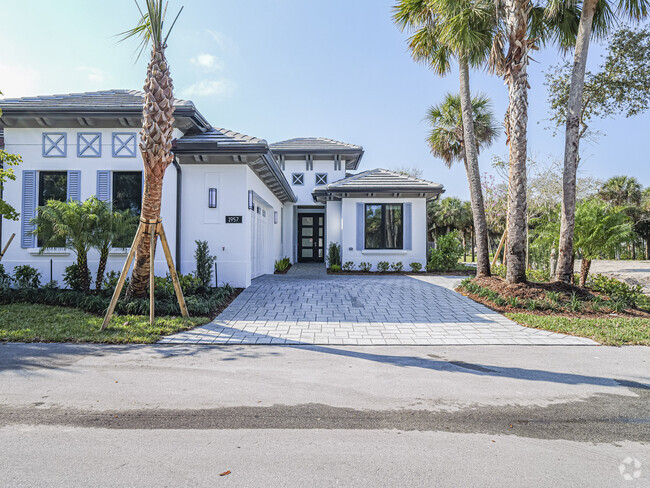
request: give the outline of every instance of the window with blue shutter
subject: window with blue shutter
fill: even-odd
[[[37,201],[37,172],[32,170],[24,170],[22,173],[22,197],[21,220],[21,248],[31,248],[35,247],[35,235],[31,234],[34,228],[30,221],[35,217]]]
[[[80,183],[81,175],[81,171],[77,170],[72,171],[67,171],[67,201],[80,201],[81,199]]]
[[[111,172],[108,170],[97,170],[97,182],[96,195],[99,200],[106,201],[110,200],[111,191],[111,187],[110,183],[111,179]]]
[[[357,224],[356,227],[357,232],[356,239],[356,250],[364,250],[365,217],[364,204],[358,202],[356,205]]]
[[[404,203],[403,208],[403,214],[404,232],[403,241],[405,250],[412,250],[412,203]]]

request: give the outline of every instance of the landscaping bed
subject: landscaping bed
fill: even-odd
[[[393,271],[388,271],[384,272],[380,271],[342,270],[338,271],[334,271],[327,267],[327,274],[336,275],[383,275],[406,276],[411,276],[415,275],[420,276],[475,276],[476,270],[471,268],[448,271],[430,271],[432,272],[424,271],[417,272],[409,271],[403,271],[399,272]]]
[[[105,331],[100,330],[103,318],[98,315],[85,312],[74,308],[25,303],[14,303],[0,307],[0,341],[17,342],[56,342],[125,344],[126,343],[155,343],[164,336],[196,327],[210,322],[211,318],[206,316],[184,319],[180,317],[157,317],[154,326],[149,326],[149,317],[140,315],[114,315]]]
[[[645,308],[648,303],[647,297],[640,294],[640,287],[631,286],[611,278],[597,275],[590,281],[591,286],[583,288],[574,285],[557,282],[533,282],[509,284],[499,277],[467,279],[457,288],[458,292],[502,314],[524,326],[589,338],[606,345],[650,345],[650,312]]]

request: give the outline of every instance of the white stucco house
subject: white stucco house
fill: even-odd
[[[164,180],[162,218],[176,265],[182,274],[194,271],[195,240],[206,240],[217,259],[218,282],[244,288],[262,274],[273,273],[275,260],[288,256],[292,262],[324,261],[329,242],[341,243],[343,262],[403,262],[406,268],[410,262],[426,262],[426,202],[444,192],[442,185],[381,169],[357,172],[364,152],[362,147],[325,138],[298,138],[272,144],[257,138],[211,126],[190,101],[176,100],[174,145],[175,163],[168,169]],[[22,155],[23,163],[16,169],[17,179],[6,183],[3,198],[21,212],[19,222],[0,218],[0,247],[13,232],[17,236],[1,262],[9,272],[18,264],[30,264],[41,272],[44,280],[61,280],[65,267],[76,260],[72,253],[62,248],[41,252],[30,221],[47,199],[86,199],[93,195],[111,202],[114,209],[129,209],[139,214],[142,189],[142,164],[138,143],[143,93],[130,90],[112,90],[99,92],[0,100],[3,113],[0,123],[4,135],[0,142],[8,152]],[[108,270],[120,270],[126,256],[126,249],[114,249],[109,259]],[[163,252],[157,249],[155,267],[159,274],[166,273]],[[89,263],[94,272],[99,256],[90,254]]]

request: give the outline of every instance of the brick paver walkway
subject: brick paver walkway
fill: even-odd
[[[325,344],[348,345],[461,345],[484,344],[541,345],[596,345],[592,340],[523,327],[452,290],[461,278],[419,276],[326,276],[323,264],[307,265],[293,265],[287,275],[268,275],[258,278],[234,300],[232,304],[210,324],[164,338],[160,343],[231,344]]]

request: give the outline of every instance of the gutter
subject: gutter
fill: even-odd
[[[176,271],[180,274],[181,272],[181,231],[182,189],[182,168],[175,157],[172,163],[176,169],[177,174],[176,189],[176,207],[175,252]]]

